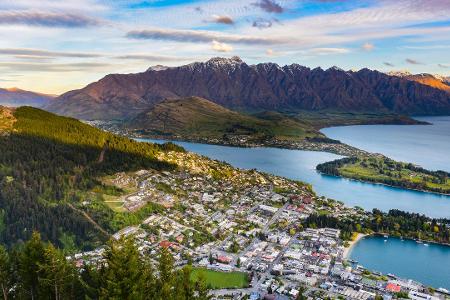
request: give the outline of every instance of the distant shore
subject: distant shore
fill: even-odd
[[[417,192],[434,194],[439,195],[446,196],[450,196],[450,193],[439,192],[430,190],[413,188],[404,187],[385,183],[367,180],[359,179],[354,178],[341,175],[336,175],[328,174],[328,173],[317,170],[317,172],[323,175],[335,177],[349,180],[363,183],[367,183],[371,184],[384,186],[404,190],[408,190]]]
[[[343,253],[343,257],[344,259],[348,259],[349,256],[353,247],[362,239],[367,236],[369,235],[367,234],[358,233],[357,237],[352,241],[350,241],[348,247],[345,248]]]

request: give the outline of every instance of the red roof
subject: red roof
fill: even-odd
[[[159,244],[160,246],[164,248],[168,248],[172,246],[173,244],[172,242],[165,240],[166,241],[161,241]]]
[[[303,203],[308,204],[310,204],[312,201],[313,200],[309,197],[305,197],[304,199],[303,197]]]
[[[232,259],[229,257],[221,255],[219,255],[217,259],[219,262],[223,263],[227,263],[231,262]]]
[[[388,283],[386,287],[386,290],[393,292],[400,292],[401,288],[400,286],[392,283]]]

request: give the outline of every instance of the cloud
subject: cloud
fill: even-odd
[[[213,40],[215,41],[212,41],[211,48],[212,50],[220,52],[231,52],[233,49],[234,48],[230,45],[225,43],[221,43],[217,41]]]
[[[231,17],[223,15],[214,15],[213,18],[214,22],[216,23],[230,25],[234,24],[234,20]]]
[[[439,63],[438,66],[441,68],[446,68],[444,69],[450,68],[450,64],[443,64]]]
[[[18,58],[36,58],[34,59],[43,58],[54,58],[59,57],[80,58],[91,58],[100,57],[100,54],[92,53],[65,52],[53,51],[49,51],[37,49],[19,48],[0,48],[0,55],[12,55]]]
[[[268,28],[272,27],[273,24],[271,20],[269,20],[262,18],[258,18],[260,19],[255,20],[252,25],[254,27],[256,27],[260,29]]]
[[[169,61],[174,62],[190,60],[190,58],[183,57],[167,56],[160,55],[144,54],[130,54],[126,55],[118,56],[114,57],[117,59],[136,60],[161,61]]]
[[[350,50],[345,48],[327,48],[321,47],[323,48],[312,48],[307,50],[306,52],[307,54],[318,55],[338,54],[345,54],[350,52]]]
[[[252,4],[253,5],[260,8],[266,12],[271,13],[281,13],[284,11],[283,7],[274,1],[270,0],[261,0],[257,2]]]
[[[0,14],[0,25],[22,25],[33,26],[56,27],[85,27],[96,26],[102,24],[100,20],[89,17],[84,15],[69,13],[38,12],[30,11],[2,11]]]
[[[39,63],[10,62],[0,62],[0,69],[4,72],[18,72],[16,71],[25,72],[79,72],[81,71],[85,72],[95,70],[102,70],[112,65],[105,63],[75,63],[71,64]]]
[[[408,58],[404,60],[409,64],[418,65],[423,65],[423,63],[413,59]]]
[[[365,51],[371,51],[375,48],[374,44],[370,43],[371,42],[367,42],[363,44],[361,48]]]
[[[393,64],[389,62],[383,62],[383,63],[385,66],[394,67],[394,64]]]
[[[228,43],[236,43],[252,45],[277,44],[285,42],[285,41],[278,39],[241,35],[232,35],[224,33],[199,30],[188,30],[168,29],[164,29],[156,28],[158,29],[140,30],[134,30],[127,33],[125,37],[132,39],[140,39],[163,40],[181,42],[190,42],[194,43],[201,42],[207,42],[218,41]]]

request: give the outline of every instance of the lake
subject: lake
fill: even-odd
[[[415,119],[432,123],[432,125],[363,125],[325,128],[320,130],[329,137],[364,150],[371,152],[381,153],[395,160],[409,162],[417,164],[427,169],[436,170],[444,170],[450,173],[450,116],[443,117],[418,117]]]
[[[183,142],[175,142],[188,150],[215,159],[228,162],[234,166],[247,169],[255,168],[262,171],[285,177],[310,183],[318,194],[341,201],[350,206],[359,206],[367,210],[377,208],[386,211],[394,208],[406,211],[421,213],[433,217],[443,217],[450,218],[450,196],[407,190],[375,184],[361,182],[320,174],[315,169],[317,164],[339,158],[341,157],[330,153],[320,152],[282,149],[274,148],[242,148]],[[157,142],[161,143],[165,141],[140,139],[142,141]]]
[[[402,240],[398,238],[390,237],[386,239],[380,236],[370,236],[362,239],[353,246],[349,257],[359,262],[357,263],[368,269],[379,271],[385,274],[392,273],[402,278],[409,278],[437,288],[442,287],[450,290],[450,247],[430,243],[427,247],[423,244],[419,244],[412,240]]]

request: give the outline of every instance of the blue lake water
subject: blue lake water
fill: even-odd
[[[352,146],[372,152],[381,153],[395,160],[410,162],[420,165],[425,168],[433,170],[444,170],[450,173],[450,116],[443,117],[421,117],[416,119],[432,123],[432,125],[364,125],[337,127],[327,128],[320,130],[330,138],[337,139]]]
[[[317,164],[341,157],[330,153],[272,148],[241,148],[182,142],[176,142],[188,150],[215,159],[227,162],[239,168],[251,169],[253,168],[277,175],[310,183],[318,194],[341,201],[350,206],[359,206],[368,210],[376,208],[386,211],[395,208],[407,211],[421,213],[433,217],[445,217],[450,218],[450,196],[407,190],[380,185],[355,181],[336,177],[318,174],[315,169]],[[146,140],[152,142],[163,142],[152,140]]]
[[[378,236],[370,236],[362,239],[353,247],[350,254],[350,258],[358,261],[358,263],[371,270],[379,271],[385,274],[392,273],[400,277],[412,279],[437,288],[442,287],[450,290],[450,247],[430,243],[427,247],[423,244],[419,244],[412,240],[402,240],[390,237],[388,239]]]

